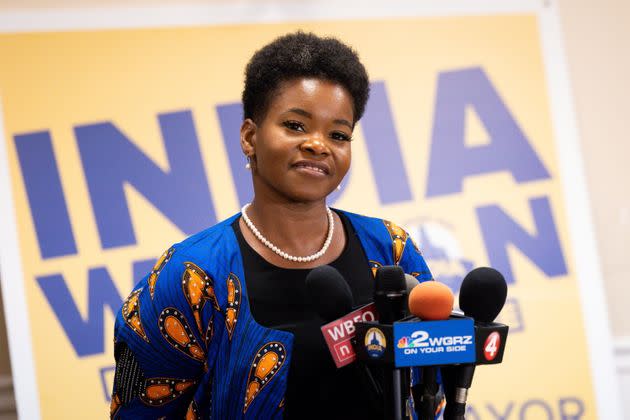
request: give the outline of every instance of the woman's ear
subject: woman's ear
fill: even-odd
[[[252,157],[255,155],[255,151],[256,135],[257,127],[255,123],[252,119],[249,118],[244,120],[241,126],[240,133],[240,142],[241,148],[246,157]]]

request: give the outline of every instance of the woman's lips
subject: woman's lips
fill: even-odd
[[[322,175],[328,175],[329,171],[328,166],[320,162],[300,161],[292,166],[303,172],[306,172],[312,174],[321,176]]]

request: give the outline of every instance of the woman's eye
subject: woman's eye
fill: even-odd
[[[352,139],[352,137],[342,132],[333,132],[331,135],[331,136],[334,140],[347,141],[351,141]]]
[[[287,121],[283,122],[283,125],[290,130],[304,132],[305,130],[304,125],[300,122],[290,120],[292,121]]]

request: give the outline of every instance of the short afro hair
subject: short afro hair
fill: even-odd
[[[326,80],[340,84],[349,92],[353,100],[354,124],[362,117],[369,94],[369,82],[367,73],[356,52],[350,47],[334,38],[328,37],[320,37],[314,34],[300,31],[279,37],[256,52],[247,65],[245,72],[245,84],[242,97],[244,116],[258,122],[263,119],[271,100],[282,82],[298,78],[309,77]]]

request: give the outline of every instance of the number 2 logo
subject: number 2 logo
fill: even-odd
[[[416,331],[411,334],[411,338],[413,338],[412,343],[412,347],[425,347],[429,345],[426,341],[429,338],[429,334],[425,331]]]

